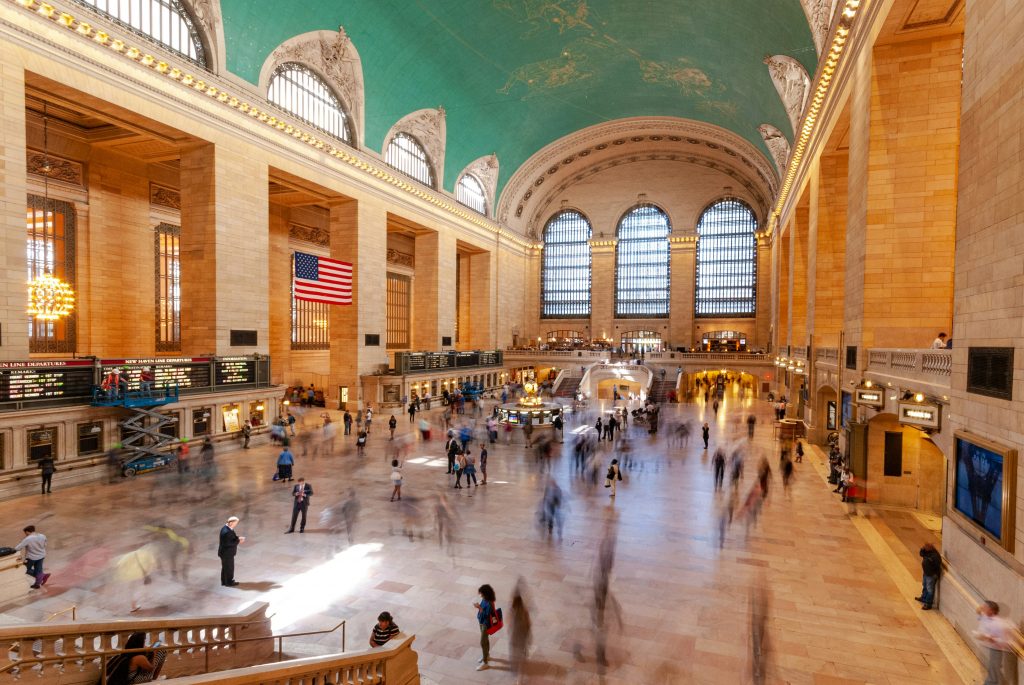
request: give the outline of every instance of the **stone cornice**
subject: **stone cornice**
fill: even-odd
[[[138,92],[158,97],[163,102],[200,116],[203,124],[218,126],[234,134],[257,135],[283,152],[304,164],[312,164],[337,173],[359,184],[360,189],[389,200],[406,203],[416,211],[439,211],[450,219],[456,219],[455,226],[469,224],[497,239],[497,245],[521,250],[533,248],[532,242],[456,202],[454,198],[425,187],[386,166],[377,158],[339,143],[294,118],[280,116],[280,111],[264,99],[244,91],[232,81],[204,71],[154,44],[108,22],[97,28],[75,18],[83,9],[58,0],[42,3],[37,0],[7,0],[0,5],[0,29],[17,45],[36,45],[39,52],[62,56],[76,66],[86,65],[121,90],[128,83]],[[78,45],[89,50],[101,49],[121,59],[126,66],[130,62],[166,80],[171,88],[155,86],[90,56],[86,49],[78,50]],[[49,36],[34,26],[63,31],[60,38]],[[204,99],[186,98],[184,89],[206,95]],[[262,132],[248,126],[249,119],[264,125]],[[307,149],[296,154],[292,141],[302,143]],[[397,188],[401,193],[383,192]],[[474,233],[476,239],[487,238]]]

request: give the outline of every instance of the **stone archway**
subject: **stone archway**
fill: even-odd
[[[826,385],[818,388],[814,402],[814,426],[809,435],[810,442],[824,446],[827,442],[828,433],[839,430],[840,420],[840,413],[838,397],[835,388]]]
[[[880,413],[868,420],[868,502],[873,503],[905,507],[938,514],[944,510],[946,492],[946,456],[927,434],[917,429],[899,424],[896,414]]]

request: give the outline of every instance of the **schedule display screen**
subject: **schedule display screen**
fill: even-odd
[[[0,402],[70,398],[82,398],[90,396],[93,382],[93,362],[88,360],[63,362],[0,362]]]
[[[210,358],[155,358],[151,359],[135,359],[105,360],[101,361],[103,378],[115,368],[120,370],[122,378],[127,379],[130,391],[140,389],[140,375],[142,370],[151,366],[155,367],[155,387],[170,386],[177,386],[182,389],[211,387]]]
[[[241,358],[237,359],[218,359],[215,364],[215,385],[225,385],[248,384],[256,382],[256,362],[250,359]]]

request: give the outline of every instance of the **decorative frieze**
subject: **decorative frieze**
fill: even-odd
[[[150,204],[180,211],[181,209],[181,196],[178,190],[150,182]]]
[[[27,149],[27,173],[74,185],[80,187],[84,187],[84,169],[81,163],[55,156],[51,154],[36,150]]]
[[[410,268],[415,268],[415,260],[414,255],[389,248],[387,251],[387,262],[393,264]]]
[[[302,241],[323,247],[329,247],[330,243],[330,235],[328,231],[315,227],[307,226],[293,223],[289,225],[289,237],[294,240]]]

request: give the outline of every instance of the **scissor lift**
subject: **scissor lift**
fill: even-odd
[[[128,454],[128,458],[123,462],[124,475],[134,475],[138,469],[132,467],[133,462],[141,459],[168,460],[168,447],[178,440],[161,432],[162,428],[177,422],[177,418],[170,417],[158,411],[159,407],[179,401],[179,390],[177,385],[150,390],[120,391],[113,393],[98,387],[93,387],[92,406],[103,407],[121,407],[132,414],[118,423],[124,429],[121,444]]]

